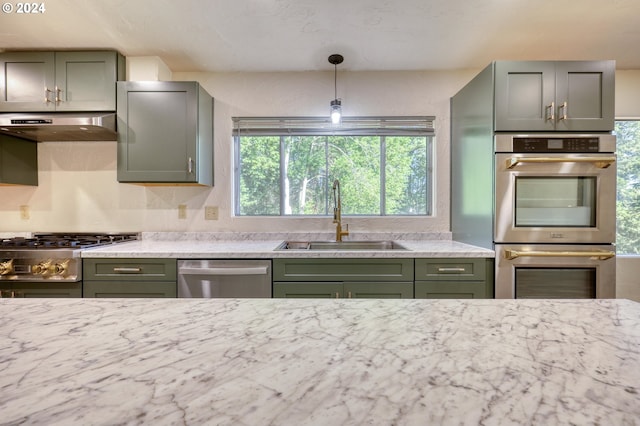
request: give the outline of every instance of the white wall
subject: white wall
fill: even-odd
[[[329,218],[258,218],[232,217],[232,116],[303,116],[327,115],[329,103],[333,96],[333,71],[325,72],[270,73],[173,73],[173,80],[198,80],[215,99],[215,186],[211,188],[142,186],[118,183],[116,179],[116,142],[51,142],[39,144],[38,154],[40,183],[38,187],[0,187],[0,231],[273,231],[330,231],[334,229]],[[338,96],[342,98],[345,115],[432,115],[436,117],[435,202],[434,216],[429,218],[345,218],[352,233],[376,231],[449,233],[449,98],[476,74],[477,70],[446,72],[338,72]],[[204,221],[204,205],[219,206],[219,221]],[[178,219],[178,204],[187,204],[187,219]],[[20,206],[29,206],[30,218],[21,217]],[[151,76],[159,75],[153,68]]]

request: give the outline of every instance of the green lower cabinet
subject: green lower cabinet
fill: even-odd
[[[139,282],[133,281],[129,282],[115,281],[113,282],[105,281],[84,282],[83,294],[85,298],[177,298],[177,290],[176,283],[172,282]]]
[[[464,299],[494,298],[494,259],[488,258],[426,258],[424,259],[415,259],[415,298]]]
[[[78,282],[67,283],[45,282],[40,283],[22,283],[0,284],[0,297],[7,298],[78,298],[82,297],[82,284]]]
[[[414,260],[410,258],[393,259],[325,258],[298,258],[294,259],[273,259],[273,298],[414,298]]]
[[[446,281],[440,282],[416,281],[415,286],[415,298],[459,299],[471,299],[486,298],[485,282],[458,282]]]
[[[343,290],[343,283],[300,282],[281,282],[273,284],[273,298],[341,298]]]
[[[83,259],[83,297],[88,298],[177,298],[177,259],[161,258],[157,259],[135,258],[111,258],[107,259]]]
[[[277,282],[273,284],[273,298],[394,298],[398,299],[403,298],[413,298],[414,290],[413,282],[404,282],[400,283],[386,282],[351,282],[347,283],[325,282]]]
[[[409,299],[414,298],[414,286],[413,282],[402,282],[398,283],[382,282],[373,282],[369,283],[365,282],[353,282],[349,283],[344,283],[344,297],[351,298],[373,298],[396,299]]]

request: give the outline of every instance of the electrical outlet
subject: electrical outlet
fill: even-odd
[[[179,205],[178,206],[178,219],[186,219],[187,215],[187,207],[185,204],[181,204]]]
[[[21,205],[20,208],[20,218],[23,220],[29,220],[30,218],[30,209],[28,205]]]
[[[218,220],[218,207],[216,206],[205,206],[205,220]]]

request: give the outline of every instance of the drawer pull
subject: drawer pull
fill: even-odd
[[[438,269],[438,273],[439,272],[447,273],[454,272],[460,273],[465,272],[465,268],[457,267],[439,267]]]
[[[119,273],[140,273],[142,272],[142,268],[140,267],[114,267],[112,272]]]

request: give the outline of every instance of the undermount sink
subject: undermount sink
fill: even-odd
[[[276,248],[276,250],[368,250],[372,251],[381,250],[406,250],[406,248],[394,241],[343,241],[339,242],[331,241],[309,241],[305,242],[301,241],[285,241]]]

